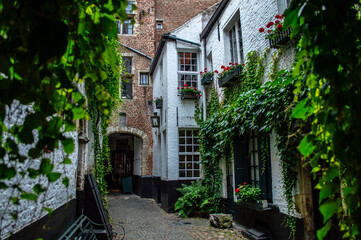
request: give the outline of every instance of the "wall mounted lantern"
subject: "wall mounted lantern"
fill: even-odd
[[[151,118],[152,127],[159,127],[160,125],[160,117],[156,115],[158,114],[155,112],[154,111],[154,116],[149,117]]]

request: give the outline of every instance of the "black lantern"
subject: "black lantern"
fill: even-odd
[[[158,114],[155,112],[154,111],[154,116],[150,117],[151,119],[152,127],[159,127],[160,125],[160,117],[156,115]]]

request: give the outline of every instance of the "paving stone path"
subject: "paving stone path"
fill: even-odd
[[[135,195],[128,195],[114,194],[109,195],[109,206],[110,214],[113,220],[114,229],[112,230],[120,234],[115,239],[122,239],[123,235],[123,232],[119,224],[125,229],[125,235],[124,239],[129,240],[177,240],[222,239],[229,240],[238,239],[247,240],[243,238],[240,232],[241,228],[237,226],[232,229],[216,229],[209,226],[209,222],[207,219],[195,218],[189,218],[187,219],[178,217],[176,214],[169,214],[164,211],[151,199],[143,199]]]

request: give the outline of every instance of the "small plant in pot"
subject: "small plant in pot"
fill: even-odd
[[[186,84],[184,84],[183,87],[179,88],[179,87],[176,89],[180,89],[181,98],[184,99],[197,99],[202,96],[201,93],[201,91],[196,89],[195,87],[191,87]]]
[[[155,98],[154,100],[154,104],[155,103],[157,109],[158,109],[162,108],[163,104],[163,100],[162,97],[157,98],[159,97]]]
[[[241,184],[238,188],[235,189],[235,194],[238,198],[238,202],[247,201],[254,201],[261,200],[261,189],[256,187],[252,187],[251,185],[246,184],[246,182],[244,182],[242,186]]]

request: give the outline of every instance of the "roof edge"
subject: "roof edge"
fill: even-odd
[[[217,8],[215,12],[212,16],[211,18],[202,32],[200,36],[201,39],[203,39],[207,38],[208,35],[216,22],[226,6],[229,2],[229,0],[223,0]]]

